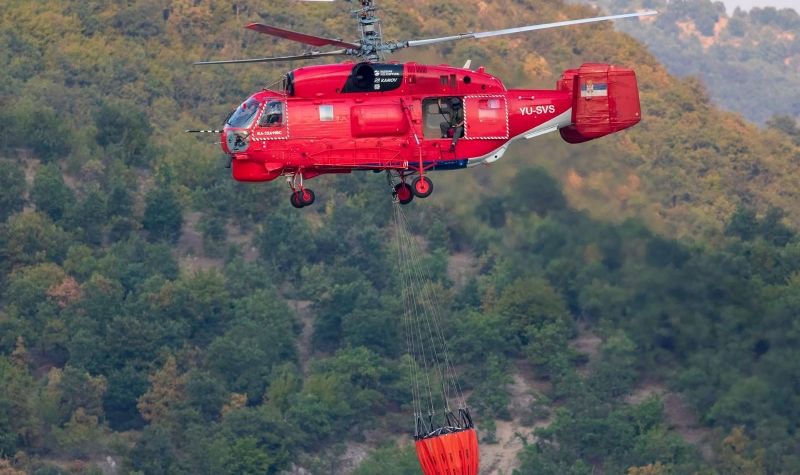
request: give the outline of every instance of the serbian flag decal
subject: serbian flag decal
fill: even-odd
[[[608,87],[607,83],[596,83],[588,79],[584,84],[581,85],[581,90],[580,97],[603,97],[608,95]]]

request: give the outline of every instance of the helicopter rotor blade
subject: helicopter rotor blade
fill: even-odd
[[[451,36],[418,40],[411,40],[399,43],[399,48],[408,47],[421,46],[456,40],[472,38],[484,38],[518,33],[559,27],[582,24],[626,18],[640,17],[658,14],[658,11],[644,11],[646,12],[613,15],[598,17],[541,24],[475,33],[471,32]]]
[[[333,56],[352,55],[346,50],[345,49],[326,52],[312,52],[296,55],[276,57],[246,59],[230,60],[204,61],[192,63],[196,65],[235,64],[248,63],[271,62],[302,60],[312,59],[329,56]]]
[[[247,28],[260,33],[278,37],[298,42],[315,46],[325,46],[330,45],[342,48],[355,49],[359,49],[360,45],[339,40],[301,33],[276,27],[269,25],[257,23],[252,23],[245,26]]]

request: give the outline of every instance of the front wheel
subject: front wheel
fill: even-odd
[[[428,177],[424,176],[420,176],[415,179],[412,183],[413,194],[420,198],[426,198],[432,193],[433,189],[433,183]]]

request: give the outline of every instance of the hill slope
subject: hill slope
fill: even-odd
[[[191,67],[193,59],[291,53],[295,46],[242,30],[241,24],[259,20],[334,37],[348,37],[347,4],[181,1],[9,1],[0,4],[0,112],[5,126],[0,133],[0,433],[0,469],[40,473],[86,473],[115,466],[134,473],[277,473],[298,464],[320,474],[344,470],[341,458],[379,446],[357,470],[362,474],[416,473],[413,453],[390,445],[410,428],[410,390],[404,354],[390,204],[381,175],[361,174],[314,179],[319,205],[299,211],[290,208],[282,184],[234,184],[220,162],[216,144],[181,133],[185,128],[217,125],[244,96],[282,76],[281,66]],[[511,85],[551,87],[560,71],[589,60],[634,66],[640,78],[646,120],[627,133],[572,147],[553,137],[519,145],[496,166],[435,175],[437,193],[407,209],[426,256],[458,367],[486,444],[496,436],[507,442],[513,425],[527,441],[516,464],[522,473],[797,473],[798,390],[785,382],[796,380],[800,259],[797,148],[789,133],[762,130],[712,106],[699,82],[672,78],[641,45],[606,24],[410,51],[416,61],[484,64]],[[385,1],[386,37],[409,38],[589,16],[588,8],[556,2]],[[677,422],[672,404],[678,393],[688,407]]]

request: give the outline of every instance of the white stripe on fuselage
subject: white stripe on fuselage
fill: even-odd
[[[571,107],[559,115],[533,128],[513,137],[500,147],[485,155],[479,157],[469,158],[467,165],[469,167],[484,163],[491,163],[501,158],[504,154],[511,143],[522,138],[529,139],[555,131],[571,124]]]

